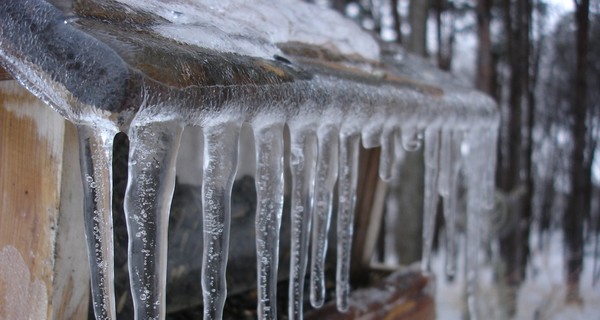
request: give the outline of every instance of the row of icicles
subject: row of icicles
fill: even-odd
[[[315,307],[323,306],[325,297],[324,266],[335,184],[338,185],[336,299],[338,309],[343,312],[349,308],[349,275],[361,132],[341,129],[335,125],[303,126],[287,123],[290,132],[291,212],[291,250],[288,315],[290,319],[303,319],[304,282],[310,247],[310,302]],[[464,172],[467,195],[467,287],[470,308],[474,308],[480,231],[479,216],[493,205],[496,129],[475,127],[468,130],[431,128],[420,130],[397,128],[377,133],[362,132],[363,147],[381,146],[380,177],[387,181],[396,175],[406,151],[415,151],[424,142],[425,177],[422,269],[429,270],[438,197],[443,198],[443,210],[447,226],[447,274],[453,274],[456,268],[455,225],[458,197],[458,181],[460,169]],[[130,127],[129,179],[124,203],[129,239],[128,260],[135,319],[165,319],[165,307],[168,217],[175,181],[175,162],[184,125],[177,121],[165,121]],[[228,255],[232,187],[237,168],[240,122],[227,122],[203,128],[204,145],[202,190],[203,230],[202,290],[204,305],[204,319],[221,319],[227,292],[225,273]],[[91,272],[93,307],[97,319],[116,319],[114,287],[113,245],[111,201],[112,195],[112,143],[116,131],[99,126],[78,125],[85,196],[86,231]],[[279,232],[284,202],[284,123],[252,123],[256,147],[256,184],[257,196],[256,227],[258,319],[277,319],[276,290],[278,267]]]

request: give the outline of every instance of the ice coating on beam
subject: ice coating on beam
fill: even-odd
[[[283,55],[276,45],[277,43],[298,42],[327,47],[342,54],[360,56],[366,59],[379,60],[379,47],[376,41],[356,24],[344,18],[337,12],[326,10],[317,6],[294,0],[262,0],[249,2],[234,0],[213,0],[200,2],[191,0],[172,0],[168,1],[154,0],[140,2],[133,0],[117,0],[137,10],[150,12],[167,20],[170,24],[159,24],[154,27],[157,32],[168,38],[175,39],[182,42],[223,52],[230,52],[246,55],[272,59],[274,55]]]
[[[127,66],[115,51],[99,42],[91,36],[65,23],[65,16],[55,7],[44,1],[28,1],[26,10],[21,0],[4,0],[0,9],[0,63],[20,82],[30,91],[66,118],[75,122],[93,122],[85,112],[98,108],[93,113],[98,114],[100,110],[113,110],[122,103],[126,96]]]
[[[476,92],[393,46],[385,45],[381,57],[376,42],[353,25],[336,15],[306,4],[289,1],[260,1],[251,4],[239,1],[216,1],[205,4],[182,0],[145,2],[122,0],[134,12],[147,10],[165,20],[138,27],[155,32],[148,43],[135,43],[136,36],[119,29],[122,25],[86,18],[69,20],[41,0],[26,1],[40,15],[31,15],[31,10],[22,10],[20,1],[8,0],[0,10],[0,60],[19,81],[74,123],[108,122],[107,127],[128,132],[131,140],[130,175],[126,203],[130,236],[130,271],[137,318],[164,318],[165,230],[173,182],[174,158],[183,125],[201,126],[206,134],[203,191],[204,247],[203,286],[206,318],[220,319],[226,294],[225,271],[227,260],[230,197],[239,124],[249,122],[257,134],[257,190],[269,184],[273,189],[260,191],[257,224],[259,311],[264,318],[274,318],[277,244],[283,193],[281,128],[286,122],[292,133],[293,244],[290,290],[290,318],[302,318],[303,281],[308,257],[308,242],[312,231],[316,261],[311,267],[311,303],[319,305],[322,299],[322,269],[328,220],[328,205],[335,181],[333,163],[339,161],[337,301],[341,310],[346,308],[349,289],[349,261],[352,237],[359,139],[362,135],[364,147],[383,146],[381,177],[392,177],[405,149],[410,152],[420,147],[425,132],[428,169],[427,229],[432,228],[432,198],[439,194],[450,200],[456,199],[455,174],[456,159],[452,158],[450,167],[432,160],[439,151],[446,160],[448,132],[468,132],[471,149],[486,148],[484,154],[466,156],[465,166],[470,178],[468,238],[474,241],[469,250],[470,298],[476,281],[477,215],[493,204],[493,173],[494,143],[499,116],[491,99]],[[105,279],[110,279],[110,240],[106,203],[110,196],[105,187],[100,193],[96,182],[110,179],[109,153],[101,148],[97,153],[83,152],[82,162],[91,163],[82,176],[93,177],[88,186],[88,200],[103,211],[104,222],[94,221],[95,212],[88,208],[87,224],[105,228],[89,246],[100,246],[99,255],[90,255],[91,264],[100,261],[102,277],[93,285],[102,303],[96,312],[99,319],[111,312],[114,297]],[[275,59],[281,52],[277,44],[297,41],[325,47],[332,53],[347,55],[340,63],[298,56]],[[341,130],[338,146],[325,151],[329,134],[320,131],[327,126]],[[150,60],[153,68],[137,69],[139,60],[147,57],[135,50],[147,49],[162,59]],[[100,67],[110,71],[91,92],[89,82],[91,71]],[[71,50],[80,69],[69,68],[59,55]],[[194,70],[209,71],[214,62],[221,67],[210,78],[194,77]],[[365,67],[352,62],[356,55],[381,62]],[[431,132],[442,132],[440,151],[431,146]],[[44,22],[45,32],[35,32],[29,22]],[[163,79],[158,71],[179,71],[175,78]],[[47,48],[48,39],[62,39],[55,48]],[[69,35],[90,46],[76,46]],[[472,141],[473,131],[483,142]],[[185,44],[160,42],[182,40]]]

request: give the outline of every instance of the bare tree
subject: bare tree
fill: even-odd
[[[434,7],[436,15],[437,56],[438,67],[443,70],[450,70],[452,65],[456,29],[455,26],[455,7],[453,2],[446,0],[435,0]]]
[[[427,55],[427,47],[426,43],[427,29],[427,22],[429,6],[429,1],[419,0],[411,0],[409,7],[409,21],[411,29],[409,38],[406,44],[408,50],[418,55],[425,56]]]
[[[589,35],[589,0],[574,0],[576,9],[575,13],[576,33],[576,67],[572,89],[574,93],[570,107],[571,115],[571,130],[573,141],[573,147],[571,155],[571,168],[570,173],[571,191],[568,201],[567,210],[564,215],[563,222],[566,244],[565,260],[567,271],[567,283],[569,290],[567,297],[568,301],[579,301],[579,281],[583,264],[583,248],[584,244],[583,231],[583,224],[585,217],[589,216],[591,201],[591,175],[592,155],[587,145],[588,129],[586,125],[586,117],[588,113],[586,100],[587,90],[586,71],[588,59]]]
[[[476,9],[477,19],[478,46],[477,61],[477,72],[475,84],[479,90],[489,94],[497,99],[497,84],[496,65],[492,53],[492,42],[490,30],[490,26],[492,19],[491,13],[492,5],[492,0],[478,0]]]

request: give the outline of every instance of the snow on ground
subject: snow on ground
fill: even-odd
[[[592,282],[593,256],[593,247],[590,243],[586,248],[584,259],[584,268],[580,284],[581,304],[565,304],[566,287],[564,284],[562,240],[562,236],[558,231],[551,235],[546,247],[542,250],[538,250],[538,240],[536,236],[532,236],[531,243],[534,250],[528,270],[527,279],[518,291],[516,313],[513,319],[518,320],[589,320],[600,319],[600,285],[593,286]],[[450,283],[446,280],[443,272],[444,256],[442,251],[436,255],[432,262],[433,271],[437,274],[436,285],[437,318],[443,320],[464,319],[463,312],[466,308],[464,297],[464,256],[459,257],[458,273],[454,282]],[[499,297],[497,286],[493,280],[491,267],[485,266],[480,271],[480,293],[478,297],[480,314],[487,320],[506,319],[506,314]]]

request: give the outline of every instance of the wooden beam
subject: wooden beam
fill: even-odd
[[[0,81],[4,80],[8,80],[12,79],[11,75],[4,69],[1,66],[0,68]]]
[[[55,287],[64,287],[55,282],[66,277],[58,277],[57,274],[74,272],[79,266],[70,266],[57,269],[57,261],[63,258],[57,255],[57,226],[60,220],[60,209],[67,205],[66,201],[61,194],[61,181],[63,177],[63,155],[65,128],[65,121],[14,81],[2,81],[0,87],[0,319],[53,319],[54,310],[52,300],[62,304],[63,299],[55,298]],[[77,282],[72,284],[73,288],[85,287],[87,282],[80,283],[80,277]],[[77,298],[85,300],[85,305],[80,312],[87,311],[87,296]],[[73,313],[71,319],[86,319]],[[75,241],[81,244],[83,240],[80,235]]]
[[[349,310],[344,313],[337,311],[335,300],[318,309],[306,313],[305,319],[310,320],[324,319],[335,320],[372,319],[395,320],[430,320],[435,319],[436,313],[432,287],[434,283],[434,279],[425,276],[418,272],[410,271],[397,271],[373,286],[353,291],[350,298]]]

